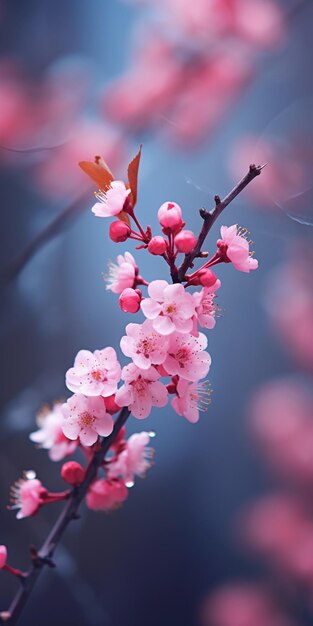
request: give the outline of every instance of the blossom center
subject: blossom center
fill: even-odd
[[[135,389],[138,395],[141,396],[145,395],[146,392],[147,384],[146,380],[139,376],[133,383]]]
[[[171,314],[176,313],[176,305],[173,303],[169,304],[166,308],[165,311],[167,314]]]
[[[95,370],[91,372],[91,376],[95,381],[100,382],[104,380],[105,378],[101,370]]]
[[[153,336],[149,337],[147,337],[139,341],[137,345],[137,354],[143,353],[146,358],[148,358],[149,354],[155,349],[155,341]]]
[[[87,411],[85,411],[80,414],[80,423],[81,427],[88,428],[92,426],[95,420],[95,416],[94,416],[90,413]]]
[[[187,363],[190,357],[190,352],[188,348],[186,347],[180,347],[176,354],[176,358],[179,362],[182,367],[185,363]]]

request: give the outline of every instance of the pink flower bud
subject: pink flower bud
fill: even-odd
[[[192,251],[197,243],[197,239],[193,232],[189,230],[183,230],[175,236],[174,242],[176,246],[178,252],[181,252],[186,254]]]
[[[120,406],[117,405],[115,401],[115,394],[112,395],[108,397],[104,397],[103,399],[106,409],[107,412],[111,414],[113,414],[119,411],[120,411]]]
[[[2,545],[0,545],[0,569],[2,569],[5,567],[7,559],[7,551],[6,546]]]
[[[177,233],[183,228],[184,224],[182,217],[182,213],[181,209],[177,203],[167,202],[162,204],[158,211],[158,218],[159,222],[162,227],[165,234],[173,233]]]
[[[123,312],[130,313],[136,313],[140,308],[140,303],[142,299],[142,294],[140,290],[131,288],[124,289],[119,298],[120,307]]]
[[[167,244],[165,239],[163,237],[159,236],[154,236],[150,241],[148,245],[148,250],[151,254],[156,255],[160,255],[164,254],[167,248]]]
[[[217,278],[213,271],[207,268],[204,268],[199,274],[199,276],[200,284],[205,287],[211,287],[216,283],[217,279]]]
[[[220,282],[217,278],[213,271],[208,268],[203,268],[196,273],[194,277],[188,280],[188,285],[196,286],[201,285],[208,288],[212,288],[215,284],[216,290],[220,286]]]
[[[70,461],[62,465],[61,472],[61,476],[64,481],[71,485],[78,485],[82,483],[84,479],[85,472],[82,466],[78,463],[74,461]]]
[[[117,243],[126,241],[130,235],[131,231],[130,226],[121,220],[119,220],[111,223],[109,229],[109,235],[112,241],[116,242]]]

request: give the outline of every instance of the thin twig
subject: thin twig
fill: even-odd
[[[204,209],[200,209],[200,214],[204,221],[195,247],[190,253],[186,254],[184,260],[179,268],[176,282],[182,282],[189,268],[193,266],[194,259],[200,255],[202,246],[208,234],[214,223],[223,211],[243,190],[252,180],[261,174],[261,172],[265,165],[261,166],[250,165],[249,171],[229,193],[222,201],[219,196],[215,196],[215,207],[209,212]]]
[[[0,619],[0,623],[5,624],[15,625],[34,587],[36,582],[45,566],[52,567],[54,566],[52,559],[55,550],[70,522],[77,519],[78,511],[79,507],[87,492],[90,485],[95,478],[105,456],[118,434],[130,415],[130,412],[126,406],[121,411],[115,422],[113,430],[109,436],[103,439],[100,448],[95,453],[91,462],[88,467],[83,483],[77,487],[73,488],[70,496],[64,508],[53,527],[47,538],[38,552],[33,551],[32,564],[29,570],[22,579],[20,588],[16,594],[8,611],[3,613]]]
[[[50,241],[59,234],[63,232],[64,225],[71,219],[76,216],[85,209],[85,204],[90,198],[90,188],[88,190],[64,209],[41,231],[37,234],[17,257],[4,268],[0,272],[0,287],[8,285],[11,281],[15,279],[28,262],[34,255],[45,243]]]

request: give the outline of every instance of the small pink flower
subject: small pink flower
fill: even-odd
[[[34,472],[29,472],[31,478],[27,478],[27,473],[25,473],[25,477],[21,478],[11,489],[11,496],[13,504],[9,507],[12,509],[18,509],[16,517],[19,519],[34,515],[38,510],[43,500],[43,496],[48,492],[43,486],[40,480],[32,477]]]
[[[131,487],[134,483],[134,477],[136,476],[143,477],[152,464],[154,450],[148,446],[150,439],[149,432],[142,432],[133,434],[127,441],[125,447],[116,458],[110,464],[108,470],[108,478],[114,478],[119,477],[123,479],[127,487]]]
[[[98,440],[98,435],[103,436],[107,436],[113,431],[113,420],[110,414],[106,412],[105,404],[101,397],[87,397],[81,394],[74,394],[66,403],[62,405],[62,411],[64,419],[62,429],[65,436],[72,440],[79,438],[82,445],[87,446],[93,445]]]
[[[55,402],[51,411],[45,411],[38,414],[37,419],[37,423],[40,428],[29,436],[32,441],[38,444],[40,448],[49,450],[49,458],[53,461],[59,461],[68,455],[73,454],[77,446],[77,442],[68,440],[63,433],[62,428],[63,419],[62,404]]]
[[[116,509],[125,501],[128,496],[128,492],[127,488],[122,480],[117,479],[113,480],[99,479],[92,483],[87,493],[86,500],[86,504],[91,510],[98,511],[107,511]]]
[[[164,364],[166,371],[171,375],[178,375],[189,381],[196,381],[206,376],[210,368],[211,360],[209,353],[204,351],[207,346],[207,340],[204,334],[199,333],[198,338],[188,334],[184,335],[180,333],[174,333],[170,338],[170,342],[168,350],[168,354]]]
[[[233,263],[234,267],[238,270],[244,272],[249,272],[258,268],[258,261],[251,256],[249,249],[249,243],[245,237],[245,230],[238,229],[237,225],[233,225],[230,227],[222,226],[220,231],[222,239],[218,240],[217,245],[222,256],[226,256],[227,260]]]
[[[119,221],[113,221],[110,225],[109,229],[109,233],[110,239],[114,242],[118,243],[125,242],[129,237],[131,233],[131,230],[129,225],[123,221],[121,220],[117,220]]]
[[[106,289],[116,293],[121,293],[126,288],[133,288],[135,285],[135,280],[138,270],[134,258],[129,252],[125,252],[124,256],[122,255],[118,255],[117,260],[117,264],[111,263],[109,265],[109,274],[105,279],[107,283]]]
[[[5,567],[7,559],[7,549],[5,545],[0,545],[0,569],[2,569]]]
[[[197,239],[193,232],[189,230],[183,230],[175,236],[174,242],[178,252],[181,252],[186,254],[192,251],[197,243]]]
[[[128,313],[137,313],[140,308],[140,303],[142,299],[142,292],[138,289],[135,290],[131,288],[124,289],[119,298],[119,304],[122,311]]]
[[[115,401],[120,406],[128,406],[135,418],[142,419],[147,418],[151,411],[152,406],[163,407],[167,404],[168,392],[165,386],[159,381],[160,375],[154,367],[144,370],[139,368],[133,362],[122,369],[122,378],[126,383],[117,391]]]
[[[177,396],[173,398],[171,403],[174,409],[178,414],[183,416],[192,423],[196,423],[199,419],[199,411],[203,411],[206,410],[211,401],[209,397],[211,392],[207,381],[199,382],[192,382],[179,378],[177,385]]]
[[[120,343],[121,349],[124,354],[132,359],[137,367],[147,370],[152,365],[158,365],[163,363],[166,357],[168,345],[168,338],[166,338],[154,330],[151,320],[147,320],[142,324],[137,324],[131,323],[126,326],[126,331],[127,335],[123,336]]]
[[[93,353],[86,350],[80,350],[75,358],[74,366],[67,371],[66,376],[66,384],[69,390],[89,396],[102,396],[106,397],[115,393],[120,377],[121,371],[121,367],[117,359],[115,350],[110,346],[101,350],[97,350]]]
[[[195,321],[199,321],[198,322],[200,326],[209,329],[213,329],[216,322],[215,318],[217,309],[217,306],[213,303],[216,296],[212,293],[210,288],[203,288],[200,292],[196,292],[192,294],[194,300],[195,306]]]
[[[191,294],[187,293],[182,284],[173,284],[169,285],[165,280],[156,280],[149,283],[148,291],[150,298],[145,298],[141,303],[141,307],[145,316],[149,319],[153,320],[153,328],[162,335],[168,335],[176,330],[180,332],[187,333],[191,331],[193,325],[192,320],[195,309],[194,302]]]
[[[123,209],[124,204],[126,199],[130,193],[130,189],[127,189],[124,183],[121,181],[114,180],[111,184],[107,191],[100,191],[95,195],[99,201],[91,209],[94,214],[99,217],[109,217],[118,215]]]

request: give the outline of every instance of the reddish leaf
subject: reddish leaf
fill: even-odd
[[[128,215],[125,211],[121,211],[116,217],[118,219],[124,222],[128,225],[130,226],[130,220]]]
[[[137,199],[138,174],[141,155],[142,146],[141,145],[138,152],[128,166],[128,170],[127,170],[130,189],[131,189],[132,204],[135,206]]]
[[[80,167],[96,184],[98,189],[105,191],[108,189],[111,183],[114,179],[114,177],[110,170],[107,167],[101,157],[95,157],[95,162],[83,161],[78,163]]]

